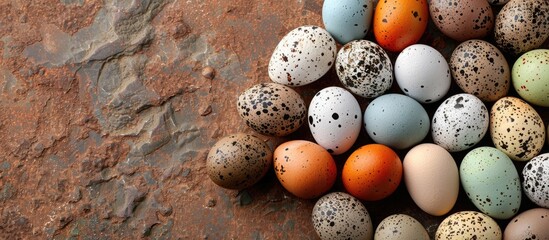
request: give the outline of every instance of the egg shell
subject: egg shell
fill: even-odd
[[[358,40],[350,42],[341,48],[336,59],[336,71],[339,79],[345,88],[358,95],[363,97],[370,98],[376,97],[387,91],[391,86],[393,82],[393,67],[390,59],[386,52],[378,45],[373,42],[365,40]]]
[[[326,30],[317,26],[301,26],[291,31],[285,36],[284,36],[275,49],[270,59],[268,67],[268,73],[271,80],[275,82],[289,86],[302,86],[313,82],[325,75],[335,62],[336,52],[336,42]]]
[[[478,98],[470,94],[458,94],[452,96],[444,101],[437,109],[432,120],[432,136],[434,143],[451,152],[463,151],[472,147],[482,140],[489,128],[489,113],[483,102]]]
[[[343,88],[337,87],[329,87],[323,89],[316,93],[311,102],[309,107],[308,118],[310,130],[316,142],[330,153],[336,155],[343,153],[350,149],[358,137],[362,124],[362,116],[360,107],[358,102],[352,94]]]
[[[384,144],[397,149],[405,149],[417,144],[423,140],[428,133],[430,125],[429,117],[423,106],[410,97],[399,94],[385,94],[373,100],[368,106],[364,114],[364,122],[366,130],[371,139],[377,143]]]
[[[534,208],[521,213],[511,220],[505,229],[503,236],[503,240],[530,239],[549,239],[549,232],[548,228],[549,224],[549,209],[539,208]]]
[[[494,38],[497,46],[504,51],[513,54],[519,54],[540,47],[549,36],[549,2],[546,0],[513,0],[506,3],[496,17],[494,33]]]
[[[435,102],[443,98],[450,88],[451,82],[451,75],[448,64],[444,57],[435,49],[427,45],[420,44],[416,44],[408,47],[401,52],[398,56],[395,63],[395,78],[401,90],[407,95],[422,103],[430,103]]]
[[[421,223],[412,217],[404,214],[395,214],[387,217],[381,221],[377,228],[375,232],[374,239],[379,240],[408,240],[412,239],[417,240],[430,240],[429,236],[426,230]]]
[[[373,30],[376,41],[380,46],[389,51],[394,52],[399,52],[409,46],[418,42],[426,29],[429,17],[427,0],[385,0],[378,2],[374,13],[373,26]]]
[[[452,76],[457,84],[464,92],[475,95],[483,101],[492,102],[507,95],[510,87],[511,77],[511,72],[507,61],[501,51],[489,42],[474,39],[466,41],[458,45],[452,53],[449,64]]]
[[[325,0],[323,4],[322,13],[322,20],[327,31],[341,44],[345,44],[353,40],[361,39],[365,37],[369,29],[373,15],[373,11],[375,6],[373,0]]]
[[[537,49],[528,52],[519,57],[514,64],[512,70],[512,82],[515,89],[521,98],[532,104],[545,107],[549,107],[549,49]]]
[[[541,118],[534,108],[524,101],[518,98],[512,97],[504,97],[497,101],[492,107],[490,115],[490,134],[495,147],[507,154],[512,160],[521,161],[527,161],[539,154],[544,144],[545,138],[545,126]]]
[[[323,147],[312,142],[301,140],[292,140],[279,145],[274,152],[274,168],[276,176],[284,188],[297,197],[305,199],[312,199],[320,196],[329,190],[333,185],[336,179],[337,173],[336,165],[332,157]]]
[[[437,229],[435,236],[435,240],[453,240],[472,239],[495,240],[502,240],[502,233],[498,224],[491,218],[483,213],[472,211],[462,211],[452,214],[443,220]]]
[[[549,153],[545,153],[535,157],[527,163],[522,172],[523,176],[523,184],[522,184],[525,195],[534,203],[541,207],[549,208]]]
[[[249,127],[262,134],[272,136],[285,136],[297,130],[305,121],[307,111],[305,103],[301,96],[294,90],[289,87],[280,84],[272,83],[261,83],[251,87],[239,95],[237,103],[237,109],[241,118],[244,120]]]
[[[492,147],[480,147],[472,150],[465,156],[460,165],[460,177],[461,183],[468,197],[479,210],[488,215],[497,219],[509,219],[518,212],[521,202],[521,186],[518,173],[513,163],[509,157],[499,150]]]
[[[404,180],[409,193],[413,200],[421,209],[429,214],[436,216],[440,216],[449,212],[457,201],[459,190],[459,177],[458,168],[451,154],[443,148],[437,145],[429,143],[425,143],[416,146],[409,151],[406,155],[403,162]]]
[[[507,3],[508,2],[510,1],[508,0],[488,0],[489,3],[493,5],[503,5]]]
[[[335,192],[322,196],[316,203],[312,211],[312,222],[315,230],[319,237],[324,240],[364,239],[369,240],[373,239],[373,227],[371,219],[365,206],[357,199],[347,193],[339,192]]]
[[[447,36],[458,41],[463,41],[476,38],[483,38],[491,32],[494,26],[494,15],[491,7],[487,1],[483,0],[431,0],[429,4],[430,15],[432,16],[433,21],[439,30]]]
[[[206,161],[206,170],[208,175],[213,182],[222,187],[230,189],[243,189],[251,186],[258,182],[269,170],[272,163],[273,154],[267,143],[252,135],[239,133],[227,136],[216,142],[209,151]]]

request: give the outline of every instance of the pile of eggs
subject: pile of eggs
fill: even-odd
[[[370,216],[362,201],[380,201],[391,195],[403,181],[415,205],[432,216],[447,216],[436,231],[435,239],[549,239],[549,153],[541,153],[547,139],[547,127],[533,105],[541,109],[549,107],[549,49],[539,49],[549,37],[549,2],[541,0],[384,0],[376,3],[372,0],[325,0],[322,12],[324,27],[305,25],[292,30],[283,37],[272,54],[267,73],[272,81],[252,86],[238,96],[237,104],[238,113],[250,128],[263,135],[284,138],[307,123],[314,141],[291,140],[278,145],[273,152],[264,141],[255,136],[241,133],[224,137],[211,148],[206,163],[208,176],[219,186],[231,189],[244,189],[258,182],[272,168],[281,185],[291,194],[302,199],[318,199],[312,211],[311,223],[321,239],[430,239],[425,228],[413,217],[403,214],[387,216],[374,230]],[[448,61],[434,47],[418,44],[430,20],[445,35],[460,43],[453,51]],[[294,88],[312,84],[333,68],[336,72],[342,87],[330,86],[318,91],[308,104]],[[462,211],[449,214],[457,199],[461,186],[477,211]],[[363,128],[373,142],[352,150]],[[523,193],[538,207],[519,213]],[[351,152],[339,172],[333,156]],[[339,177],[346,192],[329,192]],[[493,146],[477,146],[487,133],[491,137]],[[461,93],[448,96],[452,81],[461,89]],[[503,231],[495,220],[508,220],[513,218]],[[425,106],[439,105],[430,118]],[[371,27],[376,41],[364,40]],[[358,102],[364,99],[370,102],[363,112]],[[527,162],[520,173],[513,162]],[[463,159],[453,159],[458,152],[465,153]],[[508,96],[511,86],[519,97]],[[394,151],[407,151],[403,159]],[[391,61],[390,54],[397,54],[396,61]],[[400,91],[391,91],[392,85],[397,85]],[[506,59],[517,59],[511,66]],[[432,143],[425,141],[430,132]],[[501,9],[495,16],[493,8]]]

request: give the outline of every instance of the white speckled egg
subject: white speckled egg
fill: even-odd
[[[510,1],[508,0],[488,0],[489,3],[493,5],[503,5],[507,3],[508,2]]]
[[[443,98],[450,88],[451,82],[451,76],[448,64],[444,57],[435,49],[429,46],[421,44],[415,44],[406,48],[399,54],[395,63],[395,78],[401,90],[407,95],[422,103],[428,103],[435,102]]]
[[[340,43],[345,44],[353,40],[361,39],[365,37],[369,29],[373,15],[374,5],[373,0],[325,0],[323,4],[322,15],[322,19],[327,31]]]
[[[509,66],[503,54],[494,46],[490,43],[482,40],[470,40],[462,43],[456,47],[452,53],[449,64],[451,70],[452,76],[459,87],[465,92],[475,95],[483,101],[492,102],[506,95],[510,87],[511,75]]]
[[[262,83],[253,86],[242,93],[238,98],[237,105],[237,109],[242,119],[245,120],[247,125],[259,133],[272,136],[285,136],[295,131],[304,123],[307,110],[304,101],[298,93],[289,87],[275,83]]]
[[[347,193],[337,192],[333,192],[321,197],[316,203],[312,212],[312,220],[314,228],[321,240],[322,239],[330,240],[345,239],[361,239],[370,240],[373,236],[373,226],[368,211],[360,201]]]
[[[210,149],[206,162],[206,171],[212,181],[222,187],[230,189],[243,189],[251,186],[259,181],[269,170],[272,163],[273,154],[267,143],[252,135],[244,134],[239,133],[227,136],[221,139]]]
[[[437,229],[435,237],[436,240],[453,240],[472,239],[495,240],[502,240],[502,233],[498,224],[491,218],[483,213],[472,211],[462,211],[453,214],[444,219]]]
[[[376,229],[374,239],[379,240],[407,240],[411,239],[418,240],[429,240],[429,236],[426,230],[421,223],[412,217],[404,214],[395,214],[389,216],[382,220]]]
[[[544,144],[545,138],[545,127],[541,118],[534,108],[524,101],[518,98],[512,97],[505,97],[498,100],[493,106],[490,115],[490,134],[495,147],[507,154],[512,160],[521,161],[527,161],[539,154]]]
[[[549,36],[549,2],[546,0],[513,0],[506,3],[496,17],[494,32],[494,36],[497,46],[504,51],[513,54],[519,54],[540,47]]]
[[[479,210],[492,217],[499,219],[509,219],[518,212],[521,202],[521,185],[518,173],[513,163],[508,156],[496,148],[490,147],[480,147],[472,150],[465,156],[460,165],[460,175],[461,183],[468,197]]]
[[[534,208],[521,213],[511,220],[505,229],[503,236],[504,236],[503,240],[508,240],[527,239],[531,240],[542,239],[549,239],[549,232],[548,228],[549,224],[549,209],[539,208]]]
[[[391,61],[388,55],[380,46],[373,42],[365,40],[359,40],[350,42],[341,48],[337,55],[336,64],[336,69],[338,77],[343,85],[352,92],[363,97],[370,98],[376,97],[382,94],[391,87],[393,80],[393,69]]]
[[[301,26],[291,31],[285,36],[284,36],[275,49],[271,57],[268,68],[269,77],[275,82],[289,86],[302,86],[314,82],[323,76],[333,66],[336,56],[336,42],[327,31],[322,28],[315,26]]]
[[[549,49],[537,49],[528,52],[519,57],[514,64],[512,70],[512,82],[515,89],[520,96],[529,103],[545,107],[549,107]]]
[[[338,87],[327,87],[315,94],[309,106],[308,119],[311,132],[316,142],[321,146],[325,148],[332,154],[337,155],[345,152],[352,147],[360,132],[362,121],[362,116],[359,104],[353,95],[345,89]]]
[[[489,113],[483,102],[478,98],[470,94],[457,94],[447,99],[439,106],[434,115],[432,121],[432,134],[433,142],[451,152],[455,152],[468,149],[480,142],[486,133],[489,127]]]
[[[535,157],[527,163],[522,172],[524,177],[523,184],[523,189],[525,194],[530,200],[536,204],[541,207],[549,208],[549,153],[545,153]]]

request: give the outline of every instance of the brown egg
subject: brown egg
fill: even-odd
[[[519,54],[540,47],[549,36],[549,2],[546,0],[512,0],[504,6],[497,16],[494,32],[494,36],[497,46],[504,51],[514,54]]]
[[[518,215],[510,221],[505,230],[503,235],[505,240],[524,239],[549,239],[549,209],[541,208],[534,208],[526,211]]]
[[[485,0],[431,0],[429,6],[431,17],[439,30],[447,36],[458,41],[464,41],[470,39],[486,37],[492,29],[494,24],[494,17],[490,4]]]
[[[474,95],[483,101],[488,102],[493,102],[506,95],[510,87],[511,72],[508,64],[502,53],[494,45],[482,40],[470,40],[462,43],[456,47],[451,56],[449,64],[453,78],[461,89],[465,92]]]

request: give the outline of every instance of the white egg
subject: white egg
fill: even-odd
[[[537,156],[532,159],[528,162],[524,168],[522,173],[524,178],[523,183],[523,191],[529,199],[540,207],[549,208],[549,153],[545,153]]]
[[[401,90],[407,95],[422,103],[431,103],[440,100],[449,90],[451,83],[451,76],[448,64],[444,57],[435,49],[429,46],[421,44],[415,44],[404,49],[399,55],[395,63],[395,78]]]
[[[382,220],[382,221],[377,227],[374,235],[374,239],[379,240],[406,240],[410,239],[423,240],[429,240],[429,236],[426,230],[421,223],[412,217],[404,214],[395,214],[389,216]]]
[[[355,98],[351,93],[344,89],[339,87],[329,87],[321,90],[314,96],[309,107],[308,116],[309,125],[312,135],[317,143],[328,150],[332,154],[337,155],[345,152],[352,147],[360,132],[362,123],[362,118],[360,106]]]

